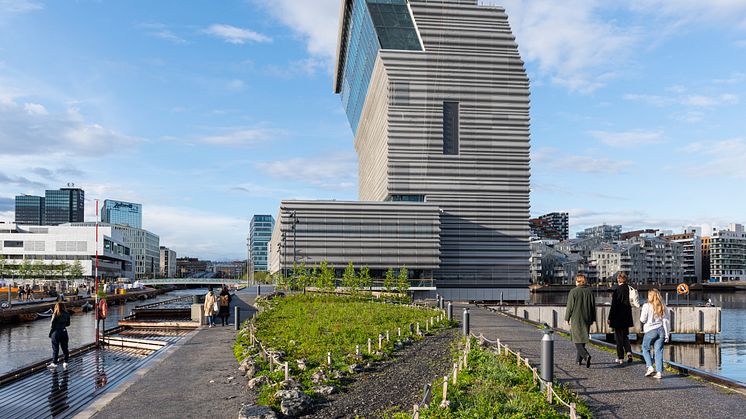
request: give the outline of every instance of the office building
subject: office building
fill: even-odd
[[[84,220],[84,207],[85,195],[83,189],[77,188],[71,186],[57,190],[47,190],[45,193],[45,213],[44,217],[45,225],[53,226],[68,223],[82,223]]]
[[[225,261],[223,262],[213,262],[209,269],[210,271],[214,273],[217,278],[236,279],[242,278],[245,271],[247,265],[246,261]]]
[[[124,242],[131,250],[134,265],[135,279],[140,279],[153,278],[160,274],[160,249],[158,236],[146,230],[117,224],[107,224],[103,223],[99,226],[111,227],[115,231],[119,232]],[[95,226],[96,223],[86,222],[88,223],[73,223],[72,226]]]
[[[504,9],[480,6],[476,0],[344,0],[342,4],[333,92],[339,94],[350,124],[359,161],[359,202],[348,202],[326,221],[322,219],[306,242],[325,245],[326,259],[348,260],[347,248],[327,240],[329,229],[359,218],[361,225],[349,227],[372,232],[380,222],[368,218],[371,203],[389,202],[376,208],[397,220],[397,207],[406,214],[419,210],[430,215],[432,205],[439,209],[439,265],[432,270],[439,293],[447,298],[487,300],[527,298],[529,280],[529,82]],[[392,267],[400,266],[401,245],[391,242],[395,250],[374,256],[376,263]],[[272,248],[292,234],[283,209],[272,239]],[[282,244],[271,269],[285,269],[293,264]],[[296,211],[323,211],[303,201],[298,203]],[[376,241],[387,235],[381,230],[370,239]],[[313,253],[317,250],[295,248],[297,252]],[[282,206],[291,207],[291,201],[283,201]],[[362,225],[366,219],[375,225]],[[349,251],[360,255],[360,248]]]
[[[569,214],[553,212],[529,220],[529,224],[532,236],[537,239],[544,239],[565,240],[569,240]]]
[[[100,226],[96,240],[96,226],[75,226],[71,225],[49,226],[26,226],[3,223],[0,229],[0,253],[5,259],[8,275],[17,276],[21,275],[20,266],[26,261],[33,264],[43,264],[48,267],[43,277],[63,279],[61,264],[71,266],[79,261],[83,277],[90,279],[94,277],[96,253],[98,252],[98,269],[99,277],[108,280],[134,277],[133,260],[130,249],[125,243],[121,233],[111,226]],[[69,277],[69,270],[66,277],[72,280],[82,279]]]
[[[106,223],[123,225],[135,228],[142,228],[142,206],[141,204],[105,199],[101,208],[101,222]]]
[[[621,235],[622,225],[609,225],[603,224],[603,225],[586,228],[584,231],[576,233],[576,237],[580,239],[591,238],[598,238],[608,242],[621,240]]]
[[[175,278],[177,270],[177,261],[176,252],[164,246],[160,246],[160,276],[168,278]]]
[[[15,197],[15,222],[19,225],[23,225],[40,226],[45,224],[45,220],[44,216],[45,212],[45,197],[26,195],[20,195]]]
[[[208,271],[208,261],[199,260],[198,258],[181,257],[176,259],[177,271],[177,277],[183,278],[201,275]]]
[[[663,236],[666,239],[681,245],[682,281],[688,283],[700,283],[703,281],[702,272],[702,241],[699,235],[695,232],[684,232],[686,233]]]
[[[251,267],[253,272],[264,272],[268,271],[269,255],[269,245],[275,225],[274,218],[270,215],[254,215],[250,223],[249,240],[249,251]]]
[[[746,233],[742,224],[732,224],[726,229],[715,231],[709,239],[710,274],[711,280],[716,282],[735,281],[742,281],[746,280]]]

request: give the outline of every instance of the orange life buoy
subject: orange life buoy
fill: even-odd
[[[99,302],[99,318],[105,319],[107,315],[107,304],[105,299],[101,299]]]
[[[687,284],[683,283],[677,286],[677,291],[679,295],[687,295],[689,292],[689,288]]]

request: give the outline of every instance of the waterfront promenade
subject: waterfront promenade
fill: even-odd
[[[232,323],[230,326],[199,329],[187,340],[180,343],[170,355],[149,366],[147,370],[136,373],[130,380],[97,401],[77,417],[93,417],[99,419],[117,418],[206,417],[216,419],[237,417],[242,404],[246,402],[246,379],[239,374],[237,362],[233,354],[236,333]],[[255,295],[248,292],[238,292],[232,301],[241,308],[242,321],[254,313],[252,306]],[[234,321],[232,308],[230,322]]]
[[[613,362],[617,355],[589,345],[588,349],[592,356],[591,369],[579,366],[575,361],[575,346],[567,339],[555,333],[555,378],[577,392],[588,404],[597,418],[629,418],[652,417],[689,418],[732,418],[746,408],[746,396],[702,381],[665,372],[662,381],[643,377],[645,370],[644,362],[637,360],[633,363],[620,366]],[[530,360],[533,365],[540,362],[540,349],[541,331],[533,325],[473,305],[455,304],[453,317],[460,318],[464,307],[470,308],[470,331],[478,336],[481,332],[487,339],[493,340],[497,339]]]

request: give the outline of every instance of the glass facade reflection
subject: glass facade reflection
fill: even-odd
[[[341,98],[352,129],[356,133],[368,89],[376,57],[379,49],[418,50],[422,49],[406,0],[355,0],[350,3],[349,19],[346,23],[345,38],[343,42],[343,62],[341,82]]]
[[[274,218],[270,215],[254,215],[251,221],[250,225],[249,248],[254,272],[261,272],[268,271],[269,245],[274,227]]]
[[[140,204],[122,201],[110,200],[106,199],[104,202],[101,209],[101,221],[105,223],[124,225],[136,228],[142,228],[142,205]]]
[[[58,190],[47,190],[45,193],[45,225],[56,225],[73,222],[84,222],[84,190],[76,188],[63,188]]]
[[[20,225],[30,225],[39,226],[44,225],[45,197],[26,195],[15,196],[15,222]]]

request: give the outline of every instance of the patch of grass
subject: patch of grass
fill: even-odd
[[[569,416],[565,411],[547,403],[545,396],[533,382],[531,370],[523,365],[518,366],[514,355],[499,355],[489,350],[481,348],[472,340],[472,349],[469,355],[468,368],[460,371],[456,385],[451,385],[450,376],[447,397],[449,404],[446,408],[439,407],[442,401],[442,380],[436,380],[436,385],[433,389],[433,398],[428,408],[422,411],[420,417],[425,418],[451,419],[462,418],[561,418]],[[576,403],[578,415],[591,418],[591,411],[575,395],[555,383],[555,391],[566,401]]]

